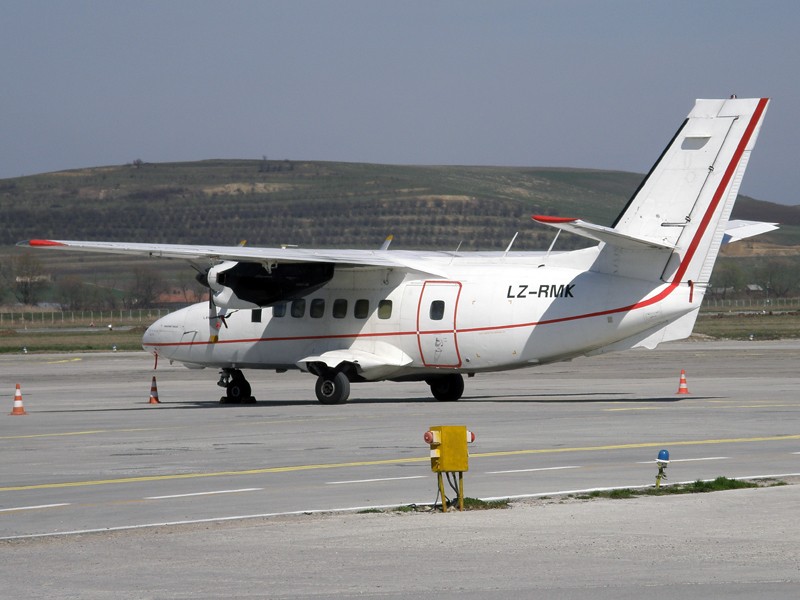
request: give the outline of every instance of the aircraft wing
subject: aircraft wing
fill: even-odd
[[[242,246],[211,246],[167,244],[54,240],[35,239],[17,243],[16,246],[138,256],[150,258],[182,259],[190,261],[229,261],[277,264],[284,263],[331,263],[347,267],[398,267],[441,276],[445,275],[441,261],[431,260],[436,258],[451,257],[448,253],[377,250],[276,248],[266,248]]]

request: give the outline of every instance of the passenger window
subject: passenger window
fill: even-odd
[[[272,306],[272,311],[273,317],[284,317],[286,313],[286,307],[287,309],[286,303],[280,303]]]
[[[302,318],[305,313],[305,299],[297,299],[291,302],[291,316],[295,318]]]
[[[355,318],[362,319],[367,319],[369,312],[369,300],[365,299],[360,299],[355,302],[354,314]]]
[[[445,308],[445,302],[441,300],[436,300],[431,303],[429,314],[431,320],[442,320],[444,316]]]
[[[390,319],[392,312],[392,300],[380,300],[378,308],[378,315],[379,319]]]
[[[251,322],[256,323],[260,323],[262,320],[262,310],[260,309],[253,309],[251,312]]]
[[[325,299],[312,299],[310,306],[310,313],[309,313],[312,318],[320,318],[324,316],[325,303]]]
[[[333,305],[333,311],[332,313],[334,318],[345,318],[347,314],[348,303],[346,299],[335,299]]]

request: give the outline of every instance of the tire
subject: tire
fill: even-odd
[[[250,384],[240,372],[232,376],[226,387],[226,403],[246,403],[251,401],[251,396],[252,392]]]
[[[319,402],[327,405],[342,404],[346,403],[349,397],[350,389],[350,382],[346,375],[342,372],[328,373],[320,376],[317,380],[315,388],[316,395]]]
[[[464,382],[463,377],[459,374],[452,374],[430,379],[427,382],[431,389],[432,394],[436,400],[450,402],[459,400],[463,394],[464,388]]]

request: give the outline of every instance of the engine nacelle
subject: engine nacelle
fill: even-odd
[[[330,263],[284,263],[273,266],[269,269],[260,263],[226,261],[211,267],[203,279],[213,291],[212,300],[217,307],[231,309],[254,309],[300,298],[312,293],[326,284],[333,277],[334,265]]]

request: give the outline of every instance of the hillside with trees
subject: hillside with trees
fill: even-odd
[[[139,159],[126,165],[91,168],[0,180],[2,276],[6,303],[50,300],[68,304],[125,302],[133,306],[151,304],[161,288],[189,295],[195,273],[183,263],[157,263],[132,259],[41,252],[28,259],[13,244],[32,238],[76,239],[233,245],[245,239],[249,245],[270,246],[293,244],[302,247],[378,247],[389,233],[394,236],[393,249],[485,250],[504,249],[517,231],[516,250],[543,249],[553,240],[553,231],[530,222],[530,214],[574,216],[609,226],[644,177],[640,174],[576,169],[448,166],[407,166],[279,160],[256,160],[214,160],[184,163],[148,163]],[[800,239],[800,206],[784,206],[743,197],[738,200],[733,218],[781,222],[781,230],[741,244],[735,267],[728,268],[726,279],[754,279],[754,270],[771,263],[771,278],[797,268]],[[562,235],[557,247],[567,249],[585,245],[586,240]],[[798,284],[781,284],[792,293]]]

